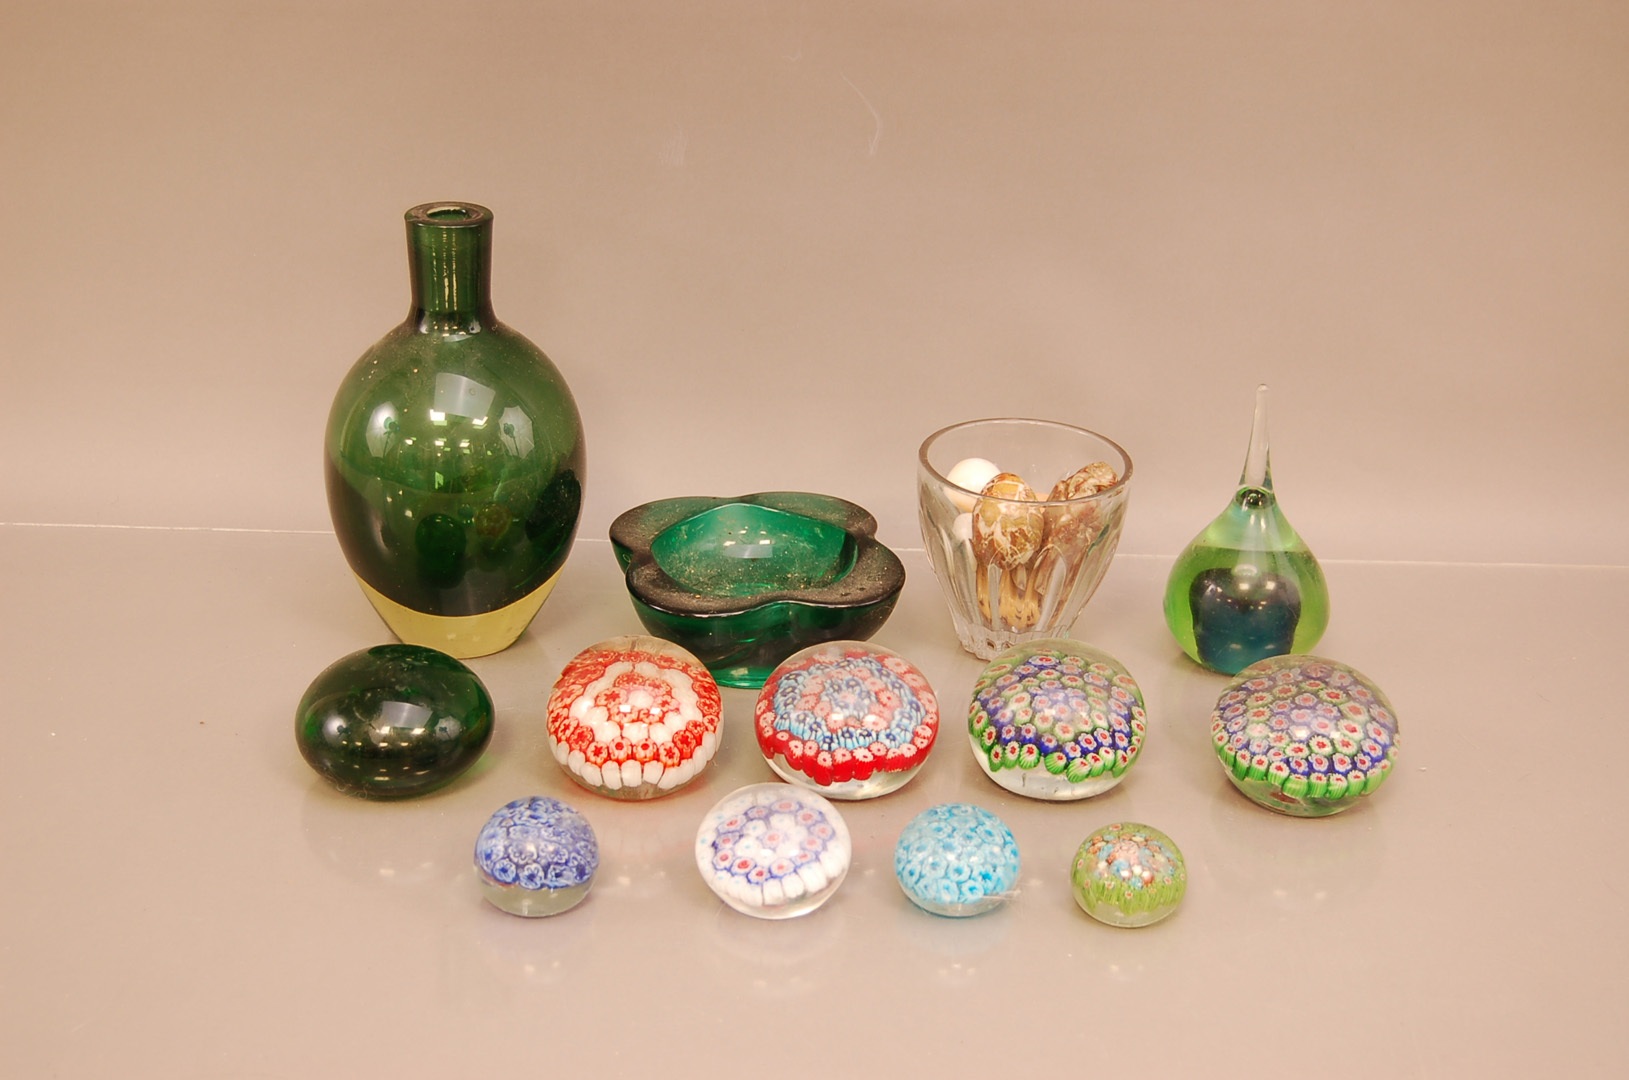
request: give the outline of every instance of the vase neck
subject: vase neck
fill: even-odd
[[[496,322],[490,302],[490,263],[492,211],[471,203],[444,202],[419,205],[406,212],[412,299],[409,321],[423,331],[478,333]]]

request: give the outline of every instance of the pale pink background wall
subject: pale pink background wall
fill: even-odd
[[[402,209],[430,198],[472,198],[497,211],[495,287],[499,316],[538,341],[568,374],[585,414],[592,456],[586,536],[631,504],[673,494],[828,488],[873,508],[894,544],[916,543],[911,474],[916,444],[935,427],[978,414],[1036,414],[1093,426],[1127,445],[1139,468],[1125,551],[1171,555],[1221,506],[1242,459],[1254,384],[1274,385],[1278,484],[1293,519],[1325,557],[1620,564],[1627,562],[1629,265],[1629,11],[1617,3],[829,4],[712,1],[699,4],[9,4],[0,92],[7,211],[0,302],[13,404],[3,429],[3,520],[325,529],[316,450],[329,398],[343,372],[406,308]]]

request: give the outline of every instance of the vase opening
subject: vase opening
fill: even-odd
[[[476,225],[491,221],[493,217],[491,210],[477,204],[452,201],[421,204],[412,208],[405,214],[410,223],[443,227],[454,227]]]

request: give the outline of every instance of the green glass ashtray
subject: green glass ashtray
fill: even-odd
[[[678,644],[699,658],[721,685],[758,689],[781,661],[803,648],[833,640],[867,640],[881,628],[893,609],[906,578],[902,562],[875,538],[877,520],[861,506],[830,496],[797,492],[766,492],[731,498],[688,497],[654,501],[626,511],[611,524],[610,536],[638,617],[650,633]]]

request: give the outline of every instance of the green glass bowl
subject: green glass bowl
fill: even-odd
[[[799,649],[834,640],[867,640],[883,625],[893,609],[906,578],[902,562],[875,538],[877,520],[861,506],[829,496],[797,492],[766,492],[731,498],[688,497],[654,501],[626,511],[611,524],[610,537],[638,617],[650,633],[678,644],[698,657],[721,685],[758,689],[778,664]]]

